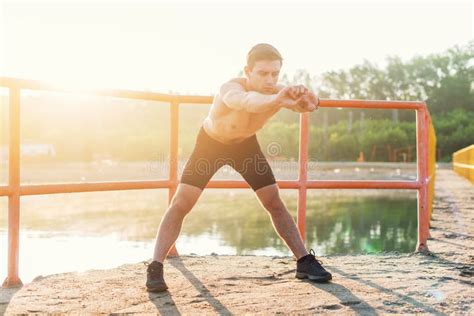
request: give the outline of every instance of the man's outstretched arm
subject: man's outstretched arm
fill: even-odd
[[[297,86],[286,86],[278,83],[273,95],[264,94],[254,91],[247,92],[240,83],[233,81],[229,81],[221,86],[220,94],[224,102],[228,107],[239,110],[245,110],[253,113],[276,112],[282,108],[290,109],[296,112],[311,112],[315,110],[318,104],[315,104],[316,99],[311,97],[316,97],[308,89],[301,85]]]
[[[221,86],[220,93],[223,101],[228,107],[239,110],[245,110],[249,112],[256,113],[266,112],[267,111],[280,108],[277,94],[269,94],[271,95],[264,94],[254,91],[246,91],[239,83],[230,81]]]

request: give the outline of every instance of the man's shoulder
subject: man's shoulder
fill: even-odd
[[[236,77],[227,81],[226,84],[238,84],[245,90],[247,90],[247,79],[243,77]]]
[[[246,91],[247,91],[247,89],[246,78],[233,78],[223,83],[220,88],[220,94],[223,95],[229,91],[233,90]]]
[[[242,85],[245,85],[246,83],[246,78],[242,77],[236,77],[231,79],[227,82],[234,82],[238,83]]]

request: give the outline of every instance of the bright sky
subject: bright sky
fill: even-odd
[[[454,45],[466,43],[474,37],[474,6],[472,1],[372,1],[306,1],[297,3],[288,1],[242,1],[238,3],[229,1],[199,2],[175,1],[57,1],[49,2],[0,0],[0,76],[17,77],[80,86],[144,89],[162,92],[177,92],[183,94],[214,94],[220,83],[237,75],[244,65],[246,53],[257,42],[267,42],[277,47],[285,59],[282,72],[292,76],[297,69],[305,69],[314,76],[326,71],[347,68],[367,60],[382,65],[387,55],[397,55],[406,60],[416,55],[441,52]]]

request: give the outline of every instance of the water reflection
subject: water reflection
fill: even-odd
[[[391,251],[412,252],[416,244],[416,230],[417,226],[416,207],[416,196],[410,192],[387,195],[346,196],[342,193],[325,195],[320,192],[309,192],[306,229],[306,240],[307,246],[315,249],[317,253],[323,255]],[[273,249],[280,253],[289,254],[286,247],[275,232],[268,216],[258,203],[251,193],[233,193],[228,195],[227,199],[214,195],[209,194],[202,197],[194,212],[189,215],[182,231],[188,236],[198,236],[202,234],[208,234],[219,237],[225,245],[234,248],[236,254],[252,254],[265,249]],[[296,203],[296,193],[282,193],[285,202],[295,217]]]
[[[417,225],[415,192],[397,191],[385,192],[364,190],[350,191],[310,190],[308,194],[307,207],[306,239],[308,247],[312,247],[321,255],[386,251],[411,252],[416,244],[416,233]],[[152,242],[162,215],[166,208],[167,194],[165,190],[128,191],[102,192],[22,197],[21,228],[30,231],[39,231],[62,232],[75,235],[100,236],[116,234],[120,240]],[[180,238],[199,239],[199,250],[194,253],[219,253],[221,249],[232,249],[235,254],[251,254],[272,249],[277,253],[289,254],[285,245],[277,235],[266,212],[262,208],[251,190],[205,190],[195,207],[185,220]],[[294,217],[296,213],[296,190],[282,190],[281,195]],[[6,216],[1,216],[0,221],[0,228],[6,229]]]
[[[111,269],[126,263],[136,263],[149,258],[152,251],[151,243],[126,241],[120,241],[115,235],[99,236],[80,236],[71,234],[21,230],[20,235],[19,276],[23,283],[30,283],[35,277],[74,271],[81,272],[92,269]],[[0,277],[6,277],[7,271],[7,232],[0,229]]]
[[[320,253],[329,254],[345,254],[368,253],[383,251],[411,252],[415,249],[417,232],[416,194],[405,194],[399,197],[394,196],[360,197],[347,198],[341,197],[334,199],[309,200],[310,210],[307,219],[307,236],[308,244],[317,247]]]

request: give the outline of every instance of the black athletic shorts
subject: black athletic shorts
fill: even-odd
[[[229,165],[239,173],[251,187],[255,191],[265,186],[276,183],[275,177],[269,164],[260,147],[255,134],[241,142],[237,144],[224,144],[210,137],[201,125],[201,127],[196,138],[196,144],[190,157],[186,163],[180,179],[180,183],[184,183],[204,189],[207,184],[214,174],[224,165]]]

